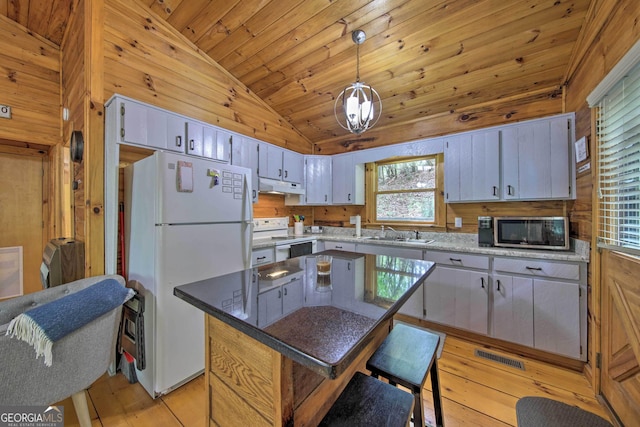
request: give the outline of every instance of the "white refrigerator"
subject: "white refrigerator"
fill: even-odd
[[[146,369],[136,372],[139,381],[153,398],[165,394],[196,376],[204,370],[204,313],[173,295],[173,290],[176,286],[249,268],[251,261],[252,224],[251,173],[249,169],[184,155],[157,151],[152,155],[125,168],[125,249],[127,261],[128,279],[137,281],[144,288],[145,304],[144,318]]]

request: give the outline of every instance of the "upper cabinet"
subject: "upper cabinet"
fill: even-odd
[[[549,118],[539,119],[488,130],[483,130],[445,137],[445,192],[446,202],[510,201],[528,200],[575,199],[575,167],[573,152],[573,116],[563,115]]]
[[[140,145],[203,157],[228,163],[230,159],[230,153],[233,134],[223,129],[164,110],[119,96],[112,101],[107,108],[116,108],[120,143]]]
[[[352,204],[363,205],[365,197],[364,178],[364,164],[354,164],[354,157],[352,153],[344,154],[332,156],[332,196],[333,204],[344,205]]]
[[[259,176],[288,182],[299,183],[303,183],[303,155],[292,151],[288,150],[266,143],[261,143],[259,151]]]
[[[571,121],[564,117],[533,121],[502,129],[502,166],[503,182],[502,197],[507,200],[571,199],[575,197],[573,181],[573,172],[574,168],[572,147],[573,143]]]
[[[332,161],[330,156],[309,155],[304,158],[305,166],[305,184],[306,204],[311,205],[326,205],[332,203]]]
[[[234,165],[246,167],[252,170],[252,202],[254,203],[258,201],[259,193],[258,191],[259,185],[258,171],[259,163],[258,149],[260,142],[254,139],[246,137],[237,137],[231,141],[231,163]]]
[[[445,202],[478,201],[500,201],[500,135],[498,129],[490,131],[481,131],[454,136],[445,139]]]

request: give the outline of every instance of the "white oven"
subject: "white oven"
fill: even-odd
[[[317,243],[315,238],[307,236],[297,236],[289,234],[289,221],[287,217],[280,217],[276,218],[254,218],[253,241],[263,241],[267,239],[275,242],[275,261],[282,261],[289,258],[313,253],[317,252]]]

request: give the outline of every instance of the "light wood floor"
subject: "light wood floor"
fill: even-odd
[[[447,337],[439,366],[446,427],[467,426],[481,427],[498,426],[516,426],[515,404],[520,397],[529,395],[544,396],[578,406],[608,419],[605,411],[596,400],[585,378],[579,373],[494,350],[487,350],[495,354],[510,357],[524,362],[525,371],[474,356],[474,350],[479,346],[451,337]],[[205,426],[206,395],[203,375],[173,392],[153,401],[139,384],[129,384],[122,374],[113,377],[103,376],[88,391],[88,399],[94,427],[138,426]],[[65,406],[65,426],[78,426],[72,403],[69,399],[59,403]],[[434,421],[430,391],[424,393],[426,416],[429,423]]]

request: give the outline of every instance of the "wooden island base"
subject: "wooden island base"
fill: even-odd
[[[210,315],[206,315],[206,334],[205,375],[209,406],[207,412],[207,425],[220,427],[241,425],[262,426],[316,426],[329,409],[356,371],[366,372],[365,363],[390,332],[391,320],[382,323],[373,334],[370,342],[341,375],[334,379],[330,379],[311,370]]]

